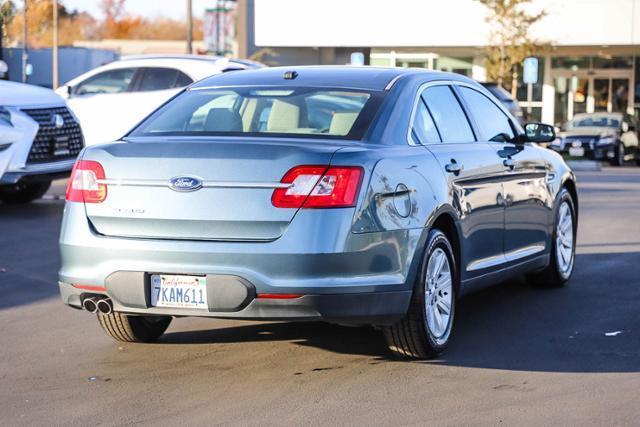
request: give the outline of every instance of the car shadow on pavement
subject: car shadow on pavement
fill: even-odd
[[[640,281],[632,282],[625,280],[640,262],[640,253],[577,255],[575,274],[567,287],[556,289],[542,289],[531,286],[523,279],[513,280],[468,296],[459,301],[457,322],[450,348],[438,359],[420,363],[508,370],[560,372],[640,372]],[[161,341],[167,344],[235,343],[263,341],[288,341],[294,344],[315,347],[337,353],[365,355],[387,360],[394,360],[387,350],[381,332],[371,328],[350,328],[320,323],[288,323],[277,322],[242,325],[217,329],[167,333]]]
[[[57,202],[40,202],[27,205],[10,205],[0,203],[0,291],[3,295],[0,299],[0,310],[41,301],[58,296],[57,275],[60,264],[58,243],[59,227],[51,227],[51,222],[60,223],[63,205]]]
[[[300,345],[319,348],[336,353],[386,357],[387,352],[381,332],[369,327],[348,327],[319,322],[264,322],[207,330],[200,330],[184,332],[173,332],[165,334],[161,339],[162,344],[204,344],[273,341],[285,341]]]

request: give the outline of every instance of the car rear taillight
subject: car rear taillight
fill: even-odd
[[[313,165],[311,166],[298,166],[293,168],[286,173],[280,182],[292,184],[289,188],[276,189],[272,196],[272,204],[279,208],[338,208],[355,206],[364,170],[360,167],[346,166],[330,166]]]
[[[107,193],[107,186],[103,183],[99,183],[99,180],[105,179],[105,173],[101,164],[95,161],[83,160],[78,160],[74,166],[68,183],[65,200],[73,202],[100,203],[106,199]]]

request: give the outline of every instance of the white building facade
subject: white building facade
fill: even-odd
[[[486,20],[488,10],[475,0],[247,0],[250,52],[266,48],[280,56],[272,56],[273,62],[282,64],[307,63],[347,63],[350,52],[363,51],[371,65],[416,67],[457,72],[485,82],[484,53],[491,30]],[[578,112],[623,111],[638,116],[640,112],[640,0],[533,0],[529,6],[532,12],[544,10],[547,15],[532,27],[532,37],[551,47],[539,58],[538,83],[534,84],[531,102],[527,103],[527,88],[520,83],[517,94],[521,105],[531,109],[532,117],[550,123],[562,123]]]

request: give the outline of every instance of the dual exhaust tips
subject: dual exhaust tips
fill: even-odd
[[[109,298],[90,297],[83,299],[82,305],[84,309],[91,313],[95,313],[99,312],[103,314],[109,314],[113,312],[113,307],[112,302]]]

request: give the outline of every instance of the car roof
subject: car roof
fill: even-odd
[[[65,83],[75,85],[99,73],[110,70],[128,68],[143,68],[148,67],[171,68],[179,70],[195,81],[217,74],[233,70],[243,70],[249,68],[255,68],[262,64],[254,65],[249,61],[239,61],[232,59],[212,56],[198,55],[136,55],[132,56],[126,56],[120,59],[95,68]]]
[[[212,55],[178,54],[163,55],[161,54],[142,54],[140,55],[129,55],[121,57],[119,61],[129,61],[150,60],[148,61],[165,60],[192,61],[202,61],[212,63],[222,66],[236,65],[243,68],[261,68],[265,65],[255,61],[241,59],[229,58]]]
[[[344,88],[371,90],[382,90],[390,88],[399,78],[410,75],[415,76],[421,76],[425,81],[432,80],[463,80],[472,82],[472,80],[458,74],[412,68],[377,67],[367,66],[287,66],[245,70],[240,73],[228,73],[216,75],[202,80],[191,86],[192,89],[225,86],[310,86]],[[285,79],[285,73],[296,73],[295,78]]]

